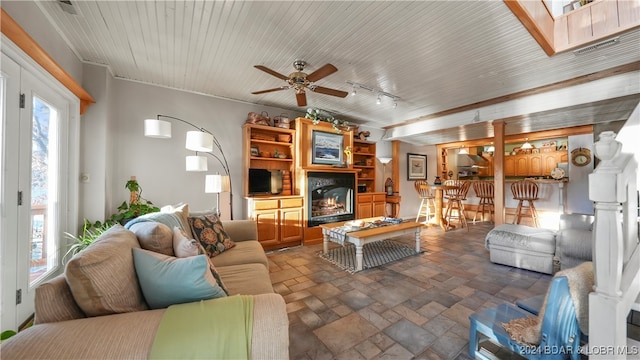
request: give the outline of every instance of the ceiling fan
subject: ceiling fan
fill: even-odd
[[[252,94],[260,94],[293,88],[296,92],[297,105],[302,107],[307,105],[305,88],[315,92],[343,98],[347,96],[348,92],[338,90],[324,87],[313,84],[315,82],[339,70],[331,64],[327,64],[309,74],[302,72],[307,63],[303,60],[294,60],[293,65],[296,71],[286,76],[261,65],[255,65],[254,67],[283,80],[289,84],[279,87],[260,91],[252,92]]]

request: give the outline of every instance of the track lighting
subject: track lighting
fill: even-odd
[[[357,89],[363,89],[369,92],[376,94],[376,104],[382,104],[382,97],[388,97],[393,101],[392,106],[393,109],[396,109],[398,100],[400,100],[400,97],[378,89],[361,84],[350,81],[345,81],[352,86],[351,96],[357,95],[356,94]]]

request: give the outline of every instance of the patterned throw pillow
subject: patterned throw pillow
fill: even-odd
[[[206,252],[207,255],[211,258],[235,246],[235,244],[224,230],[221,222],[217,215],[213,214],[208,214],[200,216],[188,218],[189,225],[193,236],[202,246]]]

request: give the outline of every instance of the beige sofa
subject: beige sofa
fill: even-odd
[[[40,285],[36,290],[35,325],[23,331],[1,344],[2,357],[8,359],[27,359],[44,358],[67,359],[136,359],[148,358],[159,324],[166,309],[149,310],[141,293],[133,262],[132,249],[141,246],[148,250],[155,247],[168,247],[160,242],[157,227],[152,231],[154,223],[144,223],[132,232],[120,226],[111,229],[85,251],[82,266],[71,260],[62,274]],[[253,321],[250,352],[250,359],[288,359],[288,319],[283,298],[274,292],[270,281],[267,257],[257,241],[257,231],[255,222],[246,220],[223,221],[224,229],[237,245],[212,258],[213,262],[230,296],[236,294],[254,295]],[[81,285],[73,271],[81,271]],[[103,294],[95,294],[97,288]]]

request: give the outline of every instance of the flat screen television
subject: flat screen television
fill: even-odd
[[[248,175],[248,187],[249,195],[272,194],[276,194],[282,192],[282,172],[279,170],[271,170],[250,168]]]

